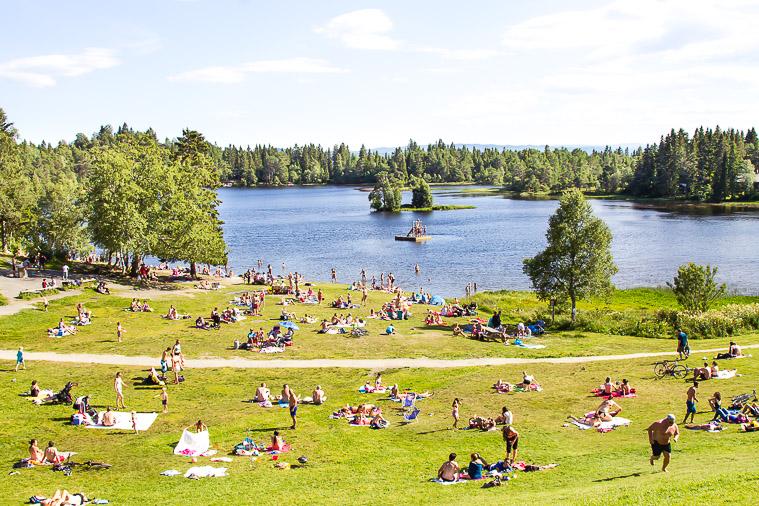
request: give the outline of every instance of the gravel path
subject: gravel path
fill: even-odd
[[[315,359],[301,360],[293,359],[251,360],[242,358],[226,359],[219,358],[187,359],[185,364],[190,368],[223,368],[260,369],[310,368],[339,368],[372,369],[380,370],[398,368],[449,368],[483,366],[515,365],[537,363],[566,364],[662,357],[672,357],[674,352],[655,352],[630,354],[575,357],[545,358],[488,358],[454,359],[448,360],[421,358],[355,359]],[[158,366],[159,357],[88,354],[62,354],[51,352],[25,352],[25,359],[30,362],[37,361],[63,362],[85,364],[99,364],[146,367]],[[0,350],[0,360],[16,360],[16,350]],[[726,351],[726,347],[691,351],[692,356]],[[742,346],[743,349],[759,348],[759,344]]]

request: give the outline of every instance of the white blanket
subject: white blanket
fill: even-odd
[[[733,369],[731,370],[723,370],[717,371],[716,375],[713,376],[713,378],[718,379],[727,379],[735,377],[737,373],[737,369]]]
[[[87,428],[100,429],[133,430],[130,412],[113,412],[115,420],[115,424],[111,426],[107,426],[101,425],[102,418],[105,412],[99,412],[98,417],[97,424],[93,425],[87,425]],[[156,413],[135,413],[136,423],[136,427],[138,431],[145,431],[149,429],[158,416]]]
[[[200,433],[190,432],[186,428],[183,432],[181,437],[174,449],[174,455],[199,456],[207,452],[210,446],[210,438],[207,430]]]
[[[625,418],[619,417],[613,417],[611,421],[601,422],[597,428],[597,429],[602,430],[610,430],[616,427],[621,426],[629,426],[631,422],[630,420]],[[579,422],[572,420],[574,421],[569,422],[578,427],[578,428],[582,430],[586,430],[595,428],[591,425]]]
[[[188,469],[184,476],[186,478],[219,477],[227,476],[227,468],[221,467],[217,468],[212,466],[196,466]]]

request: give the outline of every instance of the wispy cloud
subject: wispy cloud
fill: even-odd
[[[348,71],[321,59],[297,57],[286,59],[253,61],[231,66],[210,66],[184,72],[170,76],[169,79],[175,81],[190,81],[214,83],[229,84],[239,83],[245,80],[246,75],[252,73],[283,73],[306,74],[333,73],[343,73]]]
[[[80,53],[68,54],[53,54],[13,59],[0,63],[0,78],[15,80],[34,87],[51,87],[56,85],[58,79],[66,77],[75,77],[90,73],[96,70],[111,68],[121,64],[111,49],[97,48],[87,48]]]
[[[448,60],[465,61],[478,61],[490,59],[498,54],[498,51],[489,49],[452,49],[437,47],[417,47],[413,49],[415,52],[434,54]]]
[[[315,28],[315,32],[340,41],[344,45],[351,48],[377,50],[394,50],[400,48],[401,42],[392,37],[389,33],[393,28],[393,21],[380,9],[361,9],[337,16],[328,21],[325,25]]]

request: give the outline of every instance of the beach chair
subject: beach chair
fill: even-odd
[[[404,420],[406,423],[410,423],[414,421],[418,416],[420,412],[420,408],[414,407],[412,411],[410,413],[404,414]]]

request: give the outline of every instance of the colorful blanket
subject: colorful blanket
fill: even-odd
[[[633,398],[637,397],[635,388],[630,390],[631,394],[625,395],[618,391],[612,391],[611,395],[607,394],[601,389],[598,388],[591,391],[595,396],[609,398],[609,397],[616,398]]]

